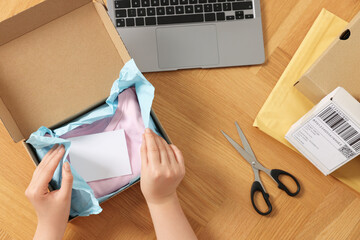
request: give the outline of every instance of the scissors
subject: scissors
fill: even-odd
[[[232,145],[252,167],[254,172],[255,180],[252,185],[251,190],[251,201],[254,208],[260,215],[268,215],[272,210],[272,206],[269,200],[269,195],[266,191],[260,179],[259,171],[262,171],[269,175],[271,179],[277,183],[279,188],[284,191],[290,196],[295,196],[299,193],[300,189],[300,185],[296,178],[288,172],[278,169],[268,169],[258,162],[253,151],[248,142],[243,132],[239,126],[237,122],[235,122],[236,127],[241,140],[244,147],[242,147],[230,137],[223,131],[221,130],[222,133]],[[292,178],[292,180],[297,184],[297,189],[295,192],[291,192],[278,178],[282,175],[286,175]],[[256,192],[261,192],[264,199],[267,205],[268,209],[267,211],[263,212],[258,209],[255,203],[254,198]]]

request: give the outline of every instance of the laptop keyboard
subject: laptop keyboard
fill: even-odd
[[[114,7],[115,5],[116,27],[125,27],[148,26],[172,24],[197,23],[203,22],[226,21],[230,21],[248,19],[254,18],[253,3],[252,1],[237,0],[122,0],[120,1],[115,1]]]

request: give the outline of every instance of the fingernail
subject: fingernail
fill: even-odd
[[[59,151],[60,151],[60,149],[64,146],[60,144],[59,144],[56,150]]]
[[[64,169],[69,172],[70,171],[70,167],[68,162],[65,162],[64,165]]]
[[[145,131],[147,133],[151,133],[151,130],[148,128],[146,128]]]
[[[57,149],[59,145],[57,144],[56,144],[51,148],[53,149]]]

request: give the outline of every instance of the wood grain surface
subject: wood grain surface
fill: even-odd
[[[252,126],[255,117],[317,16],[323,7],[349,22],[360,9],[360,0],[261,0],[266,58],[266,63],[260,66],[224,68],[204,70],[198,69],[145,74],[156,89],[154,109],[173,142],[182,150],[186,160],[186,176],[178,190],[181,203],[199,239],[360,239],[360,195],[331,176],[324,176],[304,158]],[[24,192],[31,179],[34,166],[20,143],[14,144],[4,126],[0,123],[0,239],[31,239],[37,224],[36,215],[31,205],[24,196]],[[78,218],[69,224],[64,239],[156,239],[150,216],[139,186],[137,185],[101,205],[104,211],[99,215],[82,218]],[[238,140],[234,120],[239,122],[247,136],[259,160],[267,167],[287,170],[298,178],[302,186],[301,194],[294,198],[287,196],[266,176],[262,174],[262,179],[270,195],[274,210],[270,216],[260,216],[253,210],[250,200],[250,188],[253,181],[253,172],[249,166],[230,145],[220,133],[220,128]],[[41,0],[0,0],[0,21],[5,19],[38,3]]]

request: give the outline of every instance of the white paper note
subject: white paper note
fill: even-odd
[[[69,151],[70,161],[72,165],[78,173],[86,182],[132,174],[124,130],[119,130],[71,138],[67,139],[71,141],[71,146]]]

